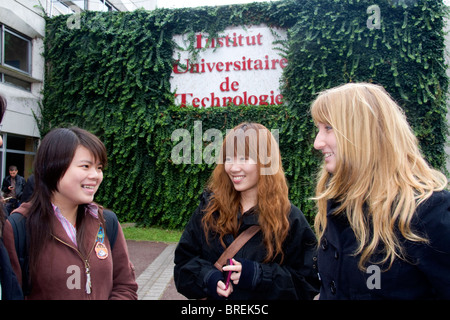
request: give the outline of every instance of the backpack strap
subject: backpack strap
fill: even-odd
[[[117,237],[118,227],[118,219],[115,213],[109,210],[104,209],[103,211],[103,215],[105,220],[105,223],[106,233],[110,243],[111,249],[112,250],[114,246]]]
[[[245,243],[255,235],[261,228],[257,225],[252,225],[241,233],[226,249],[219,258],[214,265],[218,270],[222,271],[222,267],[226,264],[227,259],[234,257],[235,255]]]

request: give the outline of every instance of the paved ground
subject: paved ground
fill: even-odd
[[[127,240],[128,248],[131,262],[134,264],[136,271],[136,277],[138,285],[138,300],[186,300],[185,297],[177,292],[173,280],[173,269],[174,265],[173,260],[174,251],[176,247],[176,243],[169,243],[142,241],[137,241]]]

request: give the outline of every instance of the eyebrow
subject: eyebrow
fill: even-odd
[[[86,163],[92,165],[95,163],[93,162],[92,161],[83,159],[84,160],[81,160],[77,163]],[[102,165],[104,164],[102,162],[98,162],[97,164]]]
[[[82,162],[85,163],[83,162],[93,164],[93,162],[89,160],[85,160],[83,159],[77,162],[82,163]]]

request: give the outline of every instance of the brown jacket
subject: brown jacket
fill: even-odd
[[[42,252],[39,261],[36,272],[31,274],[32,289],[30,295],[25,299],[51,300],[55,299],[80,300],[137,299],[137,285],[135,279],[134,267],[129,259],[127,245],[121,228],[119,224],[116,241],[112,253],[109,241],[106,236],[105,243],[109,253],[106,259],[99,259],[96,254],[95,247],[100,224],[99,220],[89,214],[86,214],[86,243],[88,256],[84,257],[69,238],[58,219],[53,219],[53,231],[52,238]],[[11,224],[7,221],[4,228],[4,242],[10,257],[13,269],[22,284],[22,274],[15,248],[13,231]],[[18,211],[27,216],[29,207],[26,202]],[[91,281],[90,294],[85,291],[89,276]]]

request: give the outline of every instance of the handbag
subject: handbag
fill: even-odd
[[[222,267],[226,264],[227,259],[233,258],[243,245],[257,233],[261,228],[257,225],[252,225],[240,234],[225,250],[215,263],[214,266],[220,271],[222,271]]]

